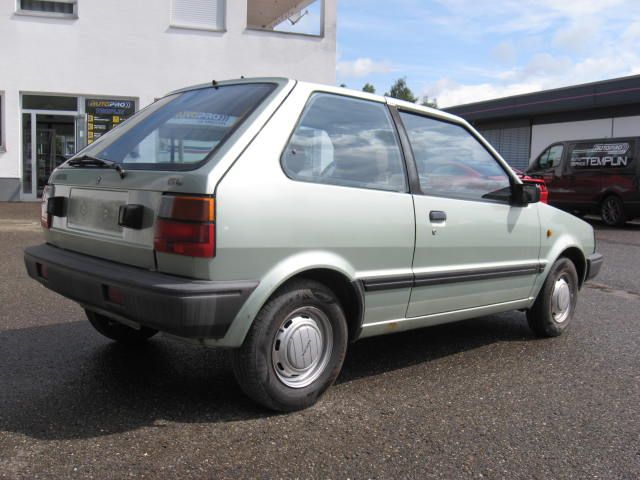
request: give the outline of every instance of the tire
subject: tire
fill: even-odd
[[[302,279],[293,281],[280,288],[262,308],[256,317],[242,346],[232,352],[232,365],[235,376],[241,388],[251,399],[269,409],[286,412],[300,410],[315,404],[328,387],[332,385],[340,372],[346,354],[348,335],[346,319],[342,308],[335,294],[323,284],[315,281]]]
[[[118,322],[98,313],[87,310],[85,310],[88,320],[95,329],[104,336],[117,342],[130,345],[143,343],[149,338],[155,335],[159,331],[146,327],[142,327],[138,330]]]
[[[625,224],[627,220],[627,214],[626,216],[624,205],[620,197],[613,195],[609,195],[601,202],[601,218],[606,225],[613,226],[621,226]]]
[[[561,335],[568,327],[573,317],[577,301],[578,285],[578,277],[575,266],[572,261],[565,257],[561,257],[553,265],[531,309],[527,311],[528,324],[538,337],[553,337]]]

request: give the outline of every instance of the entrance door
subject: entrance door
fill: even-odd
[[[22,198],[26,200],[34,200],[41,197],[44,188],[53,170],[73,155],[76,150],[76,114],[66,112],[34,111],[23,111],[23,181]]]

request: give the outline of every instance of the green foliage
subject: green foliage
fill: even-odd
[[[371,84],[366,82],[362,89],[362,91],[374,94],[376,90],[375,91],[375,87]]]
[[[396,79],[389,92],[386,92],[385,95],[386,96],[408,101],[412,103],[416,103],[418,101],[418,97],[416,97],[406,83],[406,77]]]
[[[435,98],[431,99],[430,100],[428,96],[425,96],[422,98],[421,105],[424,106],[438,109],[437,99]]]

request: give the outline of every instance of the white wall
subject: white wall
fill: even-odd
[[[540,153],[548,146],[553,143],[559,141],[595,138],[607,138],[625,136],[640,136],[640,116],[630,116],[626,117],[609,118],[583,121],[567,122],[538,125],[532,126],[532,135],[530,163],[535,160]]]
[[[246,0],[226,0],[225,32],[213,32],[170,27],[170,0],[78,0],[79,19],[73,20],[45,18],[15,15],[15,0],[2,0],[0,6],[0,91],[4,91],[5,103],[6,152],[0,154],[0,178],[19,178],[21,174],[20,92],[137,97],[141,108],[172,89],[217,79],[236,78],[240,76],[283,76],[331,84],[335,83],[336,41],[336,0],[325,0],[324,38],[288,34],[246,30]]]
[[[615,137],[626,136],[640,136],[640,116],[631,116],[627,117],[619,117],[613,119],[613,131]]]
[[[612,136],[612,118],[600,119],[581,121],[546,124],[532,126],[531,151],[530,162],[536,159],[543,150],[551,144],[559,141],[594,138],[606,138]]]

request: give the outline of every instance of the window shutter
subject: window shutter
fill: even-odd
[[[31,12],[35,12],[65,16],[75,16],[77,0],[20,0],[19,5],[19,11]]]
[[[215,30],[224,28],[223,16],[224,0],[172,0],[171,24],[175,26],[209,29]]]
[[[479,131],[485,138],[503,157],[510,165],[523,171],[528,167],[530,151],[530,146],[531,128],[528,126],[520,127],[485,129],[480,128]]]

